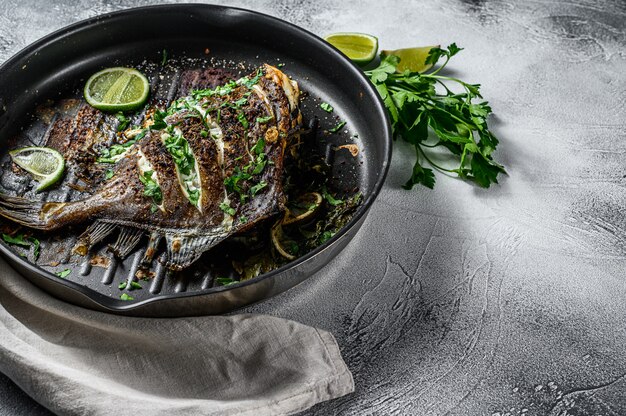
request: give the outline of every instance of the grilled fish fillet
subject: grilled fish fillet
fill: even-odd
[[[165,111],[156,111],[151,128],[143,131],[133,144],[119,147],[113,152],[107,151],[106,163],[115,163],[113,176],[89,197],[80,201],[65,203],[50,202],[42,203],[0,194],[0,215],[28,227],[51,231],[70,224],[90,222],[90,226],[78,241],[74,251],[82,254],[117,228],[122,230],[112,250],[121,258],[131,252],[146,231],[151,235],[145,261],[151,261],[160,238],[166,238],[168,268],[180,270],[190,265],[203,253],[228,237],[284,210],[284,196],[282,182],[284,152],[288,141],[300,128],[302,118],[299,109],[299,85],[278,69],[266,64],[250,75],[213,89],[195,91],[176,101]]]

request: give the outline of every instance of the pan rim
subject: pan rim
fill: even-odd
[[[368,195],[348,223],[341,228],[332,238],[304,255],[276,269],[232,286],[212,287],[191,292],[156,294],[147,299],[133,302],[126,302],[113,298],[109,298],[96,290],[68,280],[64,280],[52,273],[21,257],[11,250],[4,242],[0,240],[0,252],[12,262],[18,264],[33,273],[50,281],[50,283],[63,285],[87,297],[105,310],[122,313],[141,309],[147,305],[174,299],[189,298],[213,294],[241,288],[255,284],[292,269],[327,250],[346,237],[348,232],[363,220],[382,189],[391,162],[392,150],[392,135],[389,117],[380,96],[359,67],[334,47],[315,34],[294,24],[267,14],[243,8],[206,4],[183,3],[179,4],[154,5],[130,8],[87,18],[59,29],[39,39],[20,50],[0,66],[0,74],[29,56],[34,51],[55,43],[63,38],[90,27],[94,24],[113,21],[118,18],[126,18],[130,15],[143,15],[155,11],[170,9],[187,9],[220,11],[235,11],[282,26],[304,38],[330,54],[348,68],[350,76],[357,77],[364,88],[364,93],[369,94],[376,106],[376,117],[384,123],[384,137],[380,138],[384,143],[382,162],[382,168]],[[110,302],[100,301],[103,296]]]

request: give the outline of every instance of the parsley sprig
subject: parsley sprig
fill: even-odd
[[[393,55],[383,57],[378,67],[365,72],[378,91],[390,115],[394,139],[401,138],[414,146],[417,158],[410,177],[404,186],[408,190],[418,183],[432,189],[435,183],[435,177],[432,169],[424,166],[424,162],[438,170],[456,174],[461,178],[470,180],[485,188],[496,182],[498,174],[506,173],[503,166],[494,161],[492,155],[499,141],[488,128],[487,119],[492,110],[487,101],[481,101],[480,84],[469,84],[457,78],[439,74],[453,56],[462,50],[454,43],[445,48],[432,48],[426,60],[426,64],[436,64],[443,57],[446,61],[430,73],[421,73],[406,71],[398,74],[397,69],[400,59]],[[454,155],[458,161],[458,167],[451,169],[445,168],[434,162],[432,157],[434,148],[445,148]],[[452,89],[454,84],[462,90],[456,93]]]

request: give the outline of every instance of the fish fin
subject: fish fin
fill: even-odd
[[[101,241],[113,232],[117,226],[115,224],[96,221],[85,230],[79,237],[71,252],[84,256],[87,254],[88,250],[96,244]]]
[[[134,228],[128,227],[120,226],[121,230],[117,240],[113,245],[109,245],[108,249],[118,258],[123,259],[136,247],[144,233],[142,230]]]
[[[166,234],[167,258],[166,267],[173,270],[181,270],[187,267],[194,262],[206,251],[215,245],[216,241],[223,239],[225,235],[221,234],[200,236],[183,236],[170,234]]]
[[[162,238],[161,234],[157,232],[152,232],[150,235],[147,248],[144,254],[144,256],[141,262],[142,267],[146,268],[150,266],[156,253],[158,245]]]
[[[32,201],[24,198],[11,196],[0,193],[0,216],[28,227],[38,229],[45,230],[49,228],[48,224],[42,220],[41,212],[42,212],[43,203],[39,201]]]

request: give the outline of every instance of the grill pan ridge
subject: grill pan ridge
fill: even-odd
[[[135,301],[126,302],[119,299],[118,283],[133,281],[149,240],[145,237],[123,262],[105,254],[106,245],[102,244],[95,256],[86,257],[75,264],[69,264],[71,247],[88,223],[72,230],[48,245],[42,243],[41,267],[21,257],[3,243],[0,250],[13,266],[35,284],[59,298],[92,309],[137,316],[180,316],[223,313],[277,294],[296,285],[319,270],[345,247],[361,226],[371,205],[381,189],[389,165],[391,152],[391,133],[386,113],[378,95],[360,70],[330,45],[305,30],[275,18],[246,10],[219,6],[187,4],[143,7],[113,13],[80,22],[56,32],[27,47],[0,67],[0,140],[2,144],[0,189],[5,193],[25,193],[29,197],[63,202],[77,199],[81,192],[70,186],[58,187],[48,193],[35,194],[28,190],[29,178],[10,173],[10,161],[6,151],[17,146],[50,145],[66,126],[69,130],[80,125],[79,88],[91,73],[108,66],[137,66],[148,74],[151,81],[151,101],[168,102],[181,94],[180,89],[202,87],[200,69],[206,66],[222,66],[242,73],[265,62],[278,66],[299,83],[306,96],[301,105],[303,115],[312,128],[318,151],[332,168],[334,186],[340,191],[358,188],[365,198],[351,221],[331,239],[312,251],[280,268],[233,286],[214,286],[215,273],[205,267],[192,267],[183,273],[170,274],[159,261],[154,261],[150,280],[142,281],[143,289],[131,292]],[[110,141],[115,137],[115,116],[102,115],[86,124]],[[336,135],[322,135],[323,130],[332,127],[339,120],[347,121],[346,131]],[[338,145],[354,142],[360,150],[357,158],[345,151],[338,151]],[[336,108],[332,116],[319,109],[321,101],[328,101]],[[72,272],[65,280],[52,273],[70,266]],[[77,185],[71,171],[64,180],[64,184]],[[159,66],[164,49],[172,61]],[[107,256],[108,265],[92,261]],[[48,266],[54,255],[59,266]],[[107,244],[115,244],[117,231]],[[50,252],[51,245],[62,249]]]

